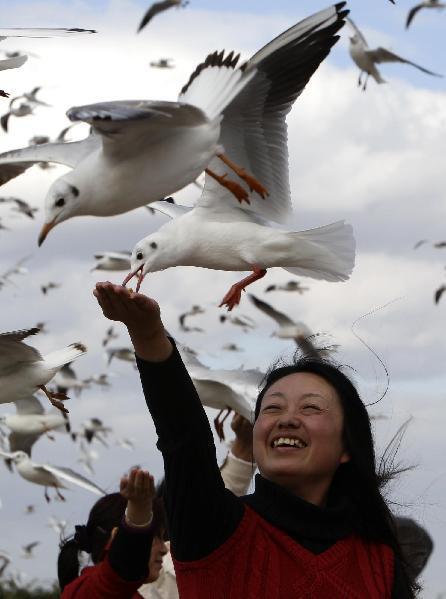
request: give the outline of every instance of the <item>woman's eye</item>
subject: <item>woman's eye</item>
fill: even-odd
[[[274,404],[267,406],[264,407],[263,411],[269,411],[277,409],[279,409],[279,406]]]
[[[319,411],[321,410],[320,406],[313,404],[306,404],[302,407],[305,409],[307,409]]]

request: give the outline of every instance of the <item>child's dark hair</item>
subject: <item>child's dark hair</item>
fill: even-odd
[[[331,490],[341,492],[349,497],[359,517],[357,521],[357,534],[368,541],[384,543],[393,549],[395,556],[402,565],[407,591],[407,598],[415,597],[418,587],[407,573],[407,568],[397,539],[391,511],[381,493],[383,486],[399,472],[394,466],[392,459],[378,464],[376,460],[370,418],[366,408],[350,378],[342,371],[342,367],[323,357],[303,357],[295,355],[292,364],[275,366],[265,377],[263,386],[257,398],[255,409],[255,421],[258,417],[263,397],[270,386],[280,379],[288,375],[298,373],[309,373],[318,375],[334,387],[340,399],[344,414],[343,435],[344,446],[350,457],[349,461],[340,465],[332,481]]]

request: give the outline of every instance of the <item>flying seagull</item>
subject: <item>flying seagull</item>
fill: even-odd
[[[108,357],[107,365],[111,365],[110,364],[113,358],[119,359],[125,361],[131,362],[135,364],[135,355],[133,349],[129,348],[107,348],[106,352]]]
[[[350,39],[349,53],[352,59],[359,68],[360,72],[358,80],[358,86],[362,86],[364,92],[366,89],[369,75],[379,84],[386,82],[382,77],[376,66],[377,64],[389,62],[394,62],[408,64],[427,74],[438,77],[442,77],[442,75],[433,72],[415,63],[403,58],[384,48],[380,47],[373,50],[369,48],[364,36],[352,20],[348,18],[347,21],[355,33]],[[365,78],[362,83],[362,76],[365,72]]]
[[[71,121],[85,121],[93,127],[93,133],[83,141],[59,144],[42,144],[0,154],[0,185],[21,174],[35,163],[54,162],[70,166],[73,170],[54,181],[47,193],[45,201],[45,222],[37,243],[42,244],[50,231],[58,224],[74,216],[84,215],[109,216],[122,213],[163,198],[193,182],[204,170],[232,193],[240,203],[250,201],[249,192],[238,182],[227,177],[227,170],[219,175],[208,167],[214,157],[247,184],[250,190],[264,198],[268,193],[265,187],[245,170],[244,165],[238,165],[225,153],[220,138],[220,125],[226,110],[237,104],[237,99],[257,73],[257,60],[238,66],[239,55],[213,52],[193,72],[187,84],[182,88],[177,102],[136,100],[107,102],[71,108],[67,114]],[[274,42],[270,45],[280,53]]]
[[[176,67],[170,62],[174,59],[168,58],[161,58],[156,61],[152,61],[149,63],[152,68],[166,69],[170,69]]]
[[[186,325],[186,318],[199,314],[203,314],[205,311],[201,306],[197,305],[193,305],[191,309],[179,315],[179,323],[180,329],[184,332],[203,332],[203,329],[199,327],[190,327]]]
[[[94,257],[97,262],[95,266],[90,270],[92,271],[96,270],[115,271],[128,270],[130,267],[130,262],[131,252],[129,251],[111,252],[106,251],[104,252],[95,253]]]
[[[19,198],[13,197],[0,197],[0,203],[7,203],[12,204],[12,209],[16,212],[24,215],[34,220],[34,213],[38,211],[38,208],[31,207],[29,203]]]
[[[32,395],[25,399],[16,400],[14,403],[16,408],[16,414],[4,414],[0,416],[0,425],[4,425],[11,431],[9,435],[9,451],[13,452],[20,450],[31,456],[31,449],[40,436],[54,430],[63,430],[69,432],[70,427],[66,415],[57,410],[45,413],[43,406],[37,398]]]
[[[114,327],[110,326],[107,330],[105,335],[102,341],[102,347],[106,347],[110,341],[119,337],[119,335],[114,331]]]
[[[189,4],[188,0],[162,0],[164,1],[157,2],[151,5],[144,15],[138,27],[137,32],[138,33],[146,26],[153,17],[160,13],[173,7],[185,7]]]
[[[446,6],[446,4],[437,0],[423,0],[422,2],[416,5],[409,11],[406,22],[406,29],[408,29],[415,16],[421,9],[426,8],[444,9]]]
[[[302,286],[301,281],[291,280],[284,284],[273,284],[268,286],[265,290],[265,292],[277,291],[296,292],[302,295],[304,292],[309,290],[309,288]]]
[[[34,556],[33,551],[40,543],[40,541],[35,541],[21,547],[23,552],[21,557],[26,559],[33,558]]]
[[[54,406],[64,412],[69,412],[60,400],[68,398],[64,395],[50,392],[45,386],[63,365],[75,359],[86,352],[86,347],[80,343],[74,343],[67,347],[42,356],[39,351],[23,342],[27,338],[38,333],[39,329],[33,328],[4,333],[0,334],[0,404],[28,398],[38,389],[42,390]]]
[[[67,489],[66,482],[79,486],[98,495],[105,495],[104,491],[94,483],[69,468],[44,464],[40,464],[33,462],[25,452],[19,451],[10,453],[8,452],[0,451],[0,455],[11,458],[20,476],[30,482],[41,485],[45,487],[45,499],[50,502],[47,487],[53,487],[57,495],[61,500],[65,500],[59,489]]]
[[[275,309],[268,303],[258,298],[252,294],[247,295],[255,307],[274,320],[280,327],[273,335],[283,339],[293,339],[304,355],[310,357],[320,357],[321,353],[314,346],[311,339],[314,336],[311,330],[302,322],[295,322],[285,314]]]
[[[246,286],[265,276],[267,267],[283,267],[294,274],[332,281],[346,280],[349,276],[354,264],[354,240],[351,226],[340,222],[309,231],[298,232],[284,231],[268,225],[267,220],[287,222],[291,213],[291,201],[289,184],[286,115],[314,72],[338,39],[336,32],[343,26],[345,14],[342,3],[318,13],[299,23],[268,44],[247,62],[256,68],[256,75],[225,113],[222,125],[221,140],[237,160],[249,165],[249,169],[257,176],[262,177],[271,194],[268,203],[254,198],[249,206],[236,204],[227,190],[217,184],[207,172],[204,191],[193,209],[158,202],[151,205],[173,219],[157,231],[137,243],[132,252],[132,270],[122,284],[127,284],[134,276],[138,276],[137,292],[146,273],[177,266],[197,266],[216,270],[239,271],[251,271],[250,275],[231,287],[220,303],[230,310],[240,302],[241,294]],[[211,164],[213,171],[222,168],[214,158]]]
[[[0,119],[0,125],[3,131],[8,132],[9,120],[11,116],[17,117],[18,118],[28,116],[33,114],[33,107],[28,102],[24,102],[16,103],[19,99],[18,97],[11,99],[8,112],[3,114]]]

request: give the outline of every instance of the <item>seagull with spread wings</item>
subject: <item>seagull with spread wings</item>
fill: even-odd
[[[445,8],[446,4],[437,0],[424,0],[420,3],[411,8],[408,14],[406,22],[406,29],[408,29],[414,18],[417,13],[422,9],[429,8],[440,9],[440,10]]]
[[[94,257],[97,262],[95,266],[90,270],[93,271],[97,270],[112,271],[128,270],[130,267],[130,263],[131,251],[105,251],[96,253]]]
[[[18,473],[21,477],[28,481],[45,487],[45,498],[49,503],[48,487],[53,487],[57,495],[61,500],[65,500],[64,496],[61,494],[60,489],[67,489],[66,482],[79,486],[98,495],[106,495],[104,491],[94,483],[69,468],[44,464],[40,464],[33,462],[25,452],[19,451],[10,453],[8,452],[0,451],[0,455],[12,459]]]
[[[189,4],[189,0],[162,0],[151,5],[144,15],[138,27],[137,32],[138,33],[147,25],[152,18],[158,14],[167,10],[174,7],[180,8],[181,7],[185,7]]]
[[[256,75],[225,113],[221,128],[221,141],[237,161],[249,166],[250,171],[262,178],[271,195],[267,203],[254,197],[250,204],[237,205],[227,190],[217,184],[207,172],[203,193],[193,209],[158,201],[151,205],[173,219],[135,245],[132,255],[132,270],[122,284],[127,284],[134,276],[138,277],[137,292],[146,274],[176,266],[194,266],[217,270],[236,271],[251,271],[250,275],[233,285],[220,303],[232,310],[240,301],[242,292],[248,285],[265,276],[268,267],[282,267],[294,274],[332,281],[348,280],[354,264],[355,244],[351,226],[342,221],[311,230],[298,232],[281,230],[272,225],[271,221],[286,223],[292,214],[289,180],[286,116],[312,76],[338,39],[337,32],[344,24],[344,2],[315,14],[297,24],[264,47],[247,62],[256,70]],[[221,167],[214,158],[211,164],[212,170],[217,171]]]
[[[351,27],[354,33],[350,38],[349,52],[352,59],[359,68],[360,72],[358,80],[358,86],[362,86],[364,92],[366,89],[369,76],[371,76],[378,84],[385,83],[376,65],[382,63],[402,63],[410,65],[427,74],[438,77],[443,76],[431,71],[413,62],[399,56],[382,47],[374,49],[369,49],[367,42],[363,34],[351,19],[347,17],[347,22]],[[362,82],[363,72],[365,76],[364,82]]]
[[[0,334],[0,403],[9,403],[21,399],[29,398],[37,389],[41,389],[55,407],[64,412],[69,412],[60,400],[67,399],[66,395],[48,391],[45,385],[49,382],[63,365],[77,358],[86,352],[86,347],[80,343],[74,343],[67,347],[42,356],[39,351],[23,342],[27,338],[38,333],[39,329],[33,328],[4,333]]]

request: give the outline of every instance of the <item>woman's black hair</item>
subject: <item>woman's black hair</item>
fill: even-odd
[[[104,550],[113,529],[119,525],[125,513],[127,501],[120,493],[113,493],[100,498],[94,505],[90,512],[88,520],[86,525],[76,526],[74,536],[61,542],[58,560],[58,577],[61,590],[79,575],[79,561],[78,556],[79,550],[90,554],[94,564],[100,562],[104,554]]]
[[[304,372],[315,374],[327,381],[337,391],[343,410],[343,440],[345,449],[349,455],[349,461],[339,466],[332,481],[330,492],[339,492],[349,497],[357,515],[355,521],[357,534],[367,541],[383,543],[391,547],[396,558],[402,566],[408,598],[415,597],[419,587],[410,576],[397,538],[392,514],[381,492],[384,485],[402,471],[395,468],[386,451],[379,465],[376,460],[370,418],[366,408],[350,378],[343,372],[340,366],[322,357],[302,357],[296,354],[292,364],[275,367],[266,375],[263,386],[257,398],[255,409],[255,421],[259,414],[263,397],[270,386],[287,375]]]

